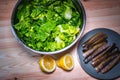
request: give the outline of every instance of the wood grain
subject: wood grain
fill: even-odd
[[[11,31],[11,22],[10,24],[11,14],[17,0],[0,0],[0,80],[96,80],[96,79],[88,75],[80,66],[77,54],[77,47],[76,49],[77,44],[74,46],[69,50],[68,49],[68,53],[71,53],[73,56],[75,61],[75,65],[73,70],[69,72],[67,72],[57,67],[55,71],[51,74],[46,74],[41,71],[39,67],[38,62],[41,56],[37,54],[29,52],[20,45],[16,40],[13,35]],[[84,33],[83,35],[89,31],[96,28],[108,28],[113,30],[119,33],[120,35],[120,0],[86,0],[85,2],[82,0],[81,0],[86,11],[87,21]],[[56,59],[66,53],[62,53],[63,54],[53,55]],[[116,79],[119,80],[120,80],[120,78]]]

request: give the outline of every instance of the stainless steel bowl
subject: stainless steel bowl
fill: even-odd
[[[82,30],[81,31],[75,40],[68,46],[60,50],[52,52],[47,52],[39,51],[32,49],[23,43],[20,39],[16,33],[16,32],[13,26],[14,26],[16,20],[15,17],[16,12],[17,8],[22,2],[24,0],[18,0],[18,1],[15,6],[12,13],[11,20],[11,26],[12,32],[15,37],[19,43],[27,49],[35,53],[42,54],[55,54],[63,52],[67,50],[73,46],[80,38],[84,30],[86,23],[86,15],[85,10],[80,0],[72,0],[75,6],[78,11],[82,13],[82,20],[83,18],[82,26]],[[81,11],[82,11],[83,12],[81,12]]]

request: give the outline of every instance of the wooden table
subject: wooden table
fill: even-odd
[[[69,72],[67,72],[57,67],[56,71],[51,74],[46,74],[41,71],[39,67],[38,62],[41,56],[42,55],[40,55],[26,51],[16,40],[13,35],[11,31],[11,25],[10,21],[12,10],[17,0],[0,0],[0,80],[96,80],[96,79],[88,75],[81,67],[79,63],[77,52],[77,47],[76,49],[77,44],[69,50],[69,53],[72,53],[73,56],[75,61],[75,65],[73,70]],[[83,35],[89,31],[94,29],[97,28],[108,28],[113,30],[119,33],[120,35],[120,0],[91,0],[83,1],[81,0],[85,8],[87,17],[87,21],[84,33]],[[65,54],[63,53],[58,55],[54,55],[52,56],[57,56]],[[120,80],[120,78],[116,79],[119,80]]]

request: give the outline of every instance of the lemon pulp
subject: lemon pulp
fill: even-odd
[[[72,70],[74,66],[74,61],[72,55],[68,54],[66,55],[65,55],[58,60],[57,62],[57,66],[65,70]]]
[[[39,64],[42,71],[46,72],[50,73],[48,72],[53,72],[55,70],[56,66],[55,60],[50,56],[46,55],[48,56],[44,56],[40,59]]]

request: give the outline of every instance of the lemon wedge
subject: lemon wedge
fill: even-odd
[[[57,66],[65,70],[72,70],[74,66],[74,61],[72,55],[68,54],[67,54],[63,56],[58,60],[57,61]]]
[[[56,63],[54,59],[52,59],[54,58],[48,55],[46,55],[42,57],[39,62],[40,67],[42,71],[49,73],[53,72],[56,68]]]

